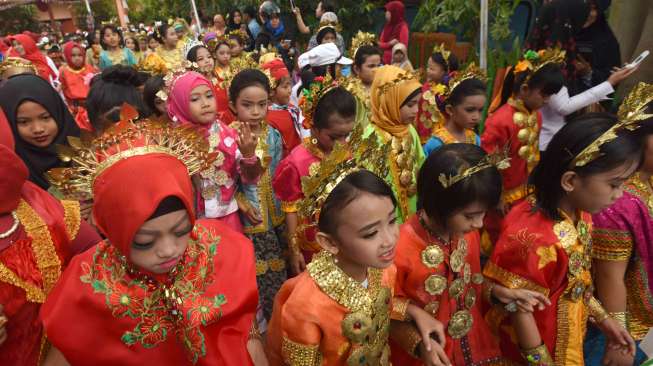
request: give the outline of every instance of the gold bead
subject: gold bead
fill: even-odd
[[[530,150],[528,146],[523,146],[519,148],[518,153],[518,154],[521,158],[526,160],[530,154]]]
[[[514,112],[513,119],[514,123],[518,125],[518,126],[522,126],[526,123],[527,119],[527,117],[524,113],[520,112],[516,112],[515,114]]]
[[[528,129],[524,128],[523,128],[519,130],[517,136],[519,141],[523,143],[527,142],[530,136],[530,132]]]

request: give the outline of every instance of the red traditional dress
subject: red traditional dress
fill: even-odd
[[[90,89],[90,79],[99,71],[90,64],[84,64],[81,68],[77,69],[73,67],[71,58],[74,47],[80,49],[83,55],[83,48],[78,44],[73,42],[69,42],[64,45],[64,55],[67,63],[60,68],[59,73],[59,79],[66,102],[78,125],[82,129],[89,131],[93,131],[85,106],[86,99]]]
[[[26,181],[28,171],[21,159],[12,152],[9,146],[4,146],[4,139],[0,143],[0,164],[3,170],[0,180],[0,232],[8,235],[0,240],[0,303],[3,307],[2,314],[9,319],[6,325],[7,339],[0,347],[0,365],[38,365],[45,345],[39,311],[42,304],[59,278],[72,256],[99,242],[100,238],[95,231],[80,219],[79,203],[72,201],[59,201],[31,182]],[[4,120],[0,124],[7,124]]]
[[[304,198],[301,182],[301,178],[309,175],[312,166],[319,163],[324,158],[324,153],[308,139],[304,139],[301,145],[299,145],[285,158],[280,163],[276,170],[272,183],[275,194],[281,202],[282,211],[286,213],[298,213],[297,205],[299,201]],[[315,241],[316,229],[308,219],[299,217],[296,235],[299,241],[299,246],[307,262],[311,259],[314,253],[318,252],[321,248]]]
[[[223,122],[228,125],[235,121],[235,116],[229,107],[229,101],[228,90],[225,88],[224,83],[226,76],[227,71],[219,66],[216,66],[214,73],[217,77],[213,80],[213,84],[215,92],[215,97],[217,102],[217,106],[218,118]]]
[[[501,171],[503,182],[503,194],[502,199],[506,212],[515,204],[527,195],[527,181],[530,173],[539,161],[539,133],[541,126],[541,115],[539,111],[531,112],[526,109],[521,100],[511,99],[487,119],[481,138],[481,146],[486,152],[491,153],[509,148],[510,167]],[[483,238],[483,251],[487,256],[491,250],[491,244],[496,243],[503,218],[498,212],[492,210],[486,215],[484,229],[488,237]]]
[[[480,236],[475,230],[461,238],[454,238],[449,245],[443,244],[429,233],[417,215],[413,215],[401,228],[395,261],[397,268],[397,280],[395,286],[395,298],[408,300],[413,304],[424,309],[446,326],[446,339],[445,352],[453,365],[485,365],[502,364],[499,347],[483,316],[481,297],[483,293],[483,279],[480,266]],[[421,360],[415,358],[392,343],[392,362],[396,365],[422,365]]]
[[[298,130],[299,126],[299,118],[300,112],[298,108],[292,105],[281,105],[273,104],[268,108],[267,119],[267,123],[274,128],[278,130],[281,134],[283,142],[283,157],[288,156],[295,147],[301,144],[302,140]]]
[[[415,126],[420,138],[421,143],[425,144],[431,137],[436,128],[440,127],[444,122],[444,115],[439,109],[437,103],[445,89],[444,85],[440,84],[432,85],[432,82],[425,82],[421,87],[422,95],[418,103],[418,110],[415,121],[416,125]]]
[[[528,198],[517,204],[506,217],[505,224],[493,253],[484,269],[484,275],[509,288],[523,288],[542,293],[550,299],[551,305],[533,313],[541,337],[556,365],[583,365],[583,342],[588,316],[597,314],[596,310],[601,307],[593,296],[591,272],[591,214],[579,212],[577,224],[573,222],[561,212],[563,219],[555,221],[547,217],[542,211],[534,210],[532,199]],[[498,333],[503,354],[515,362],[524,363],[510,319],[502,306],[495,306],[486,316],[491,327]]]
[[[405,308],[396,308],[392,298],[396,269],[392,266],[384,270],[376,269],[368,269],[367,285],[361,284],[345,274],[334,262],[332,255],[326,252],[320,252],[314,256],[306,271],[285,283],[276,297],[273,315],[268,329],[267,344],[268,358],[271,366],[295,365],[389,365],[389,351],[388,340],[390,329],[390,319],[404,318]]]

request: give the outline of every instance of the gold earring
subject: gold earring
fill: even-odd
[[[318,140],[314,137],[311,139],[311,143],[314,145],[317,145],[318,144]]]

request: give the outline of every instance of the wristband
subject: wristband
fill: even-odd
[[[258,160],[258,156],[254,155],[250,157],[244,157],[244,155],[241,159],[241,162],[246,165],[253,165],[257,164]]]
[[[540,346],[526,350],[521,351],[523,357],[527,362],[528,365],[539,366],[550,366],[554,365],[554,363],[545,344],[541,344]]]

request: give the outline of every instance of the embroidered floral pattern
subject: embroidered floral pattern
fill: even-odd
[[[92,263],[85,263],[84,274],[80,279],[91,286],[95,293],[104,294],[107,306],[114,317],[128,317],[139,321],[133,329],[124,332],[121,339],[128,347],[137,343],[146,348],[152,348],[166,340],[169,335],[174,334],[187,352],[189,359],[194,363],[206,354],[205,340],[201,328],[219,320],[222,315],[222,307],[227,301],[224,295],[219,294],[211,298],[203,296],[208,285],[212,283],[213,261],[220,238],[214,231],[198,226],[189,241],[185,256],[178,266],[171,271],[169,283],[163,284],[150,279],[145,280],[133,276],[134,271],[115,247],[105,242],[98,245]]]

